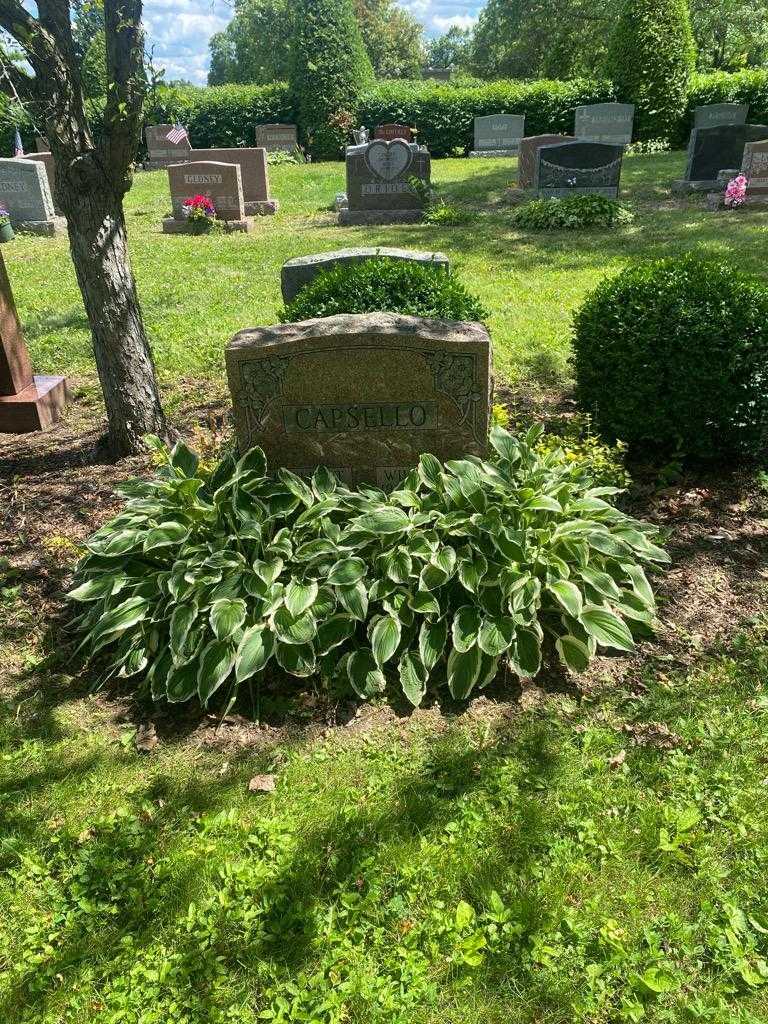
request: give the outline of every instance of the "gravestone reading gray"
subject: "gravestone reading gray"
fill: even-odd
[[[391,141],[375,140],[366,146],[348,147],[346,155],[347,208],[339,211],[339,224],[362,224],[404,222],[414,222],[422,219],[427,197],[414,189],[410,179],[418,179],[427,191],[430,184],[430,155],[425,149],[401,140]]]
[[[0,253],[0,433],[25,433],[49,429],[60,417],[68,398],[65,377],[34,375],[23,335],[3,257]]]
[[[758,142],[768,137],[768,125],[728,124],[707,128],[697,128],[692,131],[688,150],[686,170],[684,179],[674,182],[672,188],[675,193],[682,193],[692,191],[706,191],[716,186],[719,171],[741,166],[745,145],[749,142]]]
[[[257,445],[264,449],[273,472],[282,466],[302,475],[309,475],[319,466],[326,466],[350,484],[366,481],[387,489],[397,485],[425,451],[443,460],[471,455],[482,457],[486,451],[491,395],[491,348],[489,334],[481,323],[446,322],[388,313],[337,316],[240,331],[227,346],[225,357],[238,444],[242,453]]]
[[[538,196],[544,198],[557,198],[579,194],[594,194],[616,199],[618,195],[624,146],[575,140],[575,141],[542,146],[537,149],[534,187]]]
[[[190,151],[187,158],[190,162],[209,161],[237,164],[240,168],[246,216],[275,214],[279,207],[279,202],[269,196],[268,167],[266,149],[261,148],[215,148]]]
[[[275,152],[279,151],[290,152],[295,151],[298,145],[297,128],[294,124],[266,124],[256,126],[255,132],[256,138],[256,146],[264,149],[268,152]]]
[[[38,152],[33,154],[28,154],[27,159],[34,160],[42,163],[45,169],[49,187],[54,205],[54,211],[56,215],[61,215],[61,212],[56,201],[55,184],[55,164],[53,156],[50,152]]]
[[[378,126],[374,132],[374,140],[392,141],[396,139],[404,140],[410,143],[414,141],[414,134],[413,129],[408,126],[400,124],[384,124]]]
[[[176,144],[166,138],[175,126],[168,124],[148,126],[145,130],[145,136],[148,152],[148,159],[145,165],[148,170],[163,169],[184,160],[191,149],[190,139],[186,136]]]
[[[52,236],[64,230],[66,225],[62,218],[56,217],[45,165],[37,160],[22,158],[0,158],[0,204],[8,210],[12,227],[38,234]]]
[[[485,116],[474,117],[474,149],[468,153],[470,157],[512,156],[518,153],[520,144],[524,134],[525,115],[509,114],[496,114]]]
[[[574,141],[572,136],[553,134],[545,134],[537,136],[526,137],[521,140],[518,158],[518,188],[524,190],[532,189],[534,184],[537,156],[538,151],[542,146],[551,145],[567,141]]]
[[[747,191],[745,201],[749,203],[768,203],[768,139],[745,143],[741,172],[748,180]]]
[[[432,79],[445,82],[450,81],[452,74],[452,69],[449,68],[426,67],[422,69],[422,79]]]
[[[611,103],[594,104],[577,106],[575,114],[575,138],[582,140],[620,145],[628,145],[632,142],[634,111],[636,107],[632,104],[609,102]]]
[[[371,259],[382,258],[415,262],[424,265],[433,266],[437,271],[449,273],[449,261],[447,256],[440,252],[422,252],[396,248],[379,247],[353,248],[297,257],[286,262],[281,269],[281,286],[282,296],[285,303],[293,301],[297,294],[321,272],[335,267],[340,264],[360,263]]]
[[[207,196],[213,202],[217,220],[227,222],[228,230],[251,231],[252,221],[245,214],[240,165],[211,161],[198,161],[174,165],[168,168],[170,190],[173,215],[163,220],[162,229],[164,233],[186,233],[191,227],[183,209],[186,202],[197,195]]]
[[[745,124],[749,109],[748,105],[732,103],[719,103],[699,106],[694,109],[694,128],[706,128],[734,124]]]

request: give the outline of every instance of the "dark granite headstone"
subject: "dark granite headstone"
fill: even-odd
[[[537,156],[538,151],[542,146],[551,145],[567,141],[575,141],[572,136],[553,134],[546,134],[526,137],[521,140],[518,158],[518,188],[526,190],[533,188],[534,184]]]
[[[237,437],[241,452],[259,444],[264,450],[272,468],[284,467],[306,476],[323,464],[350,483],[369,481],[387,489],[396,486],[423,453],[430,452],[442,460],[486,453],[491,393],[491,348],[489,334],[481,323],[445,322],[387,313],[337,316],[240,331],[227,347],[225,357]]]
[[[417,178],[427,186],[430,182],[430,157],[428,151],[398,139],[391,142],[376,140],[364,146],[348,147],[346,152],[347,208],[339,210],[339,222],[343,224],[358,224],[417,221],[422,218],[426,199],[413,188],[410,179]]]
[[[634,104],[616,103],[596,104],[577,106],[575,114],[575,135],[577,139],[621,145],[629,145],[632,141],[634,113],[635,109]]]
[[[768,135],[768,125],[729,124],[706,128],[698,128],[693,130],[688,152],[688,158],[684,182],[693,189],[706,189],[716,185],[719,171],[725,168],[741,167],[745,145],[749,142],[763,141]]]
[[[534,184],[538,197],[551,198],[580,194],[594,194],[616,199],[618,195],[623,153],[623,146],[604,143],[577,141],[553,144],[538,148]]]
[[[694,128],[709,128],[723,125],[740,124],[746,124],[748,112],[748,105],[732,103],[719,103],[699,106],[694,109]]]

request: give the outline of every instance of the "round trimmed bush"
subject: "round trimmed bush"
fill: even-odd
[[[317,275],[282,312],[280,318],[282,322],[292,322],[347,313],[391,312],[442,320],[473,321],[484,319],[486,312],[478,300],[455,278],[436,266],[424,265],[404,260],[393,260],[381,257],[354,264],[339,265]]]
[[[586,300],[574,320],[574,358],[578,400],[593,416],[597,429],[634,445],[647,444],[666,449],[679,445],[687,454],[707,458],[764,451],[768,434],[768,287],[727,263],[702,259],[691,254],[632,266],[615,278],[603,282]]]

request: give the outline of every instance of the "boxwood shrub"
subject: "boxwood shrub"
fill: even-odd
[[[81,610],[74,622],[88,656],[105,661],[103,679],[130,678],[149,688],[154,699],[209,703],[214,696],[230,707],[242,685],[261,678],[272,662],[291,677],[319,677],[368,699],[398,685],[412,705],[420,704],[430,684],[462,700],[494,679],[502,663],[518,676],[535,677],[549,648],[571,669],[582,671],[599,648],[630,651],[636,634],[647,635],[655,620],[654,597],[643,566],[667,561],[655,528],[629,518],[607,501],[617,489],[597,486],[557,451],[537,455],[540,427],[518,440],[497,426],[492,433],[493,456],[442,462],[426,453],[397,490],[388,495],[372,486],[351,490],[320,468],[309,482],[284,469],[270,477],[260,448],[221,462],[212,474],[203,471],[193,453],[180,444],[169,454],[158,441],[153,442],[164,463],[155,480],[129,482],[120,489],[128,499],[125,509],[89,539],[70,598]]]
[[[768,426],[768,286],[726,262],[708,260],[689,254],[636,265],[599,285],[575,315],[574,356],[578,401],[592,414],[598,430],[636,446],[648,444],[667,449],[681,445],[687,454],[705,458],[759,453],[765,449]]]
[[[281,322],[290,322],[345,313],[392,312],[443,320],[481,320],[487,314],[481,304],[460,282],[454,275],[449,275],[436,266],[381,257],[354,264],[341,264],[322,272],[298,293],[294,301],[285,307],[280,315]]]

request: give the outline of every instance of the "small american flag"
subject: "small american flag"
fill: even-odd
[[[188,137],[186,129],[181,124],[175,124],[165,138],[170,142],[175,145]]]
[[[17,128],[15,132],[14,145],[14,155],[16,158],[25,156],[21,137]]]

